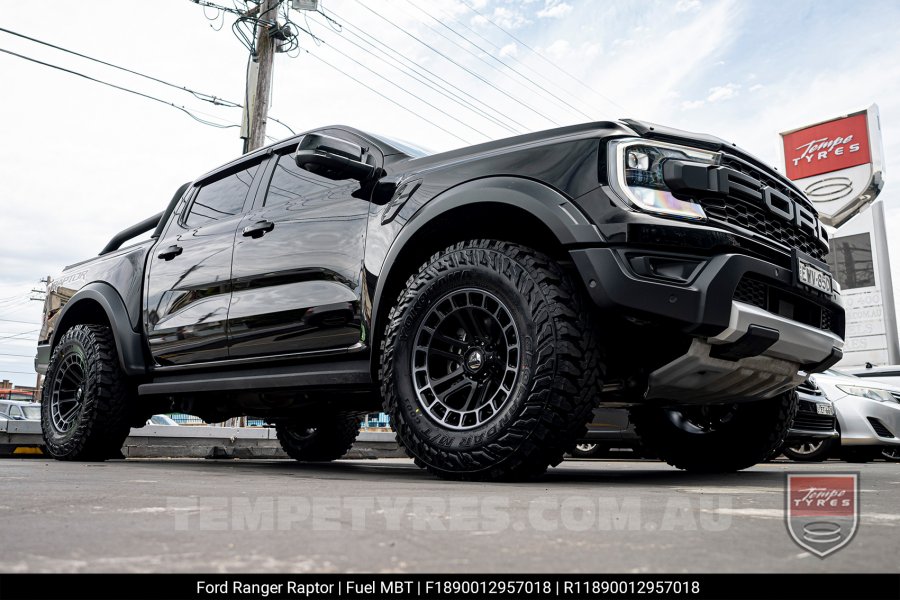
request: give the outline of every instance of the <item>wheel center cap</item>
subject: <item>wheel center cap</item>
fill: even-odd
[[[473,372],[479,372],[484,365],[485,361],[485,355],[483,350],[479,348],[474,348],[467,353],[465,359],[466,368]]]

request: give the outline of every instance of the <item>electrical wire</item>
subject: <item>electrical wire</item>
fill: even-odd
[[[466,144],[472,143],[439,125],[433,121],[402,104],[394,100],[353,76],[337,67],[320,56],[312,53],[304,49],[304,52],[342,74],[368,89],[379,96],[388,101],[403,109],[460,141]]]
[[[534,92],[534,91],[511,76],[504,70],[493,63],[489,62],[482,56],[448,36],[426,22],[417,21],[428,29],[463,51],[469,54],[482,63],[507,78],[511,81],[520,86],[528,92]],[[559,122],[549,117],[543,112],[523,100],[519,100],[520,104],[526,106],[533,112],[543,117],[555,125],[560,126]],[[399,9],[405,14],[415,19],[407,10]],[[472,42],[465,40],[471,44]]]
[[[421,40],[410,32],[394,23],[370,8],[360,0],[355,1],[366,10],[377,17],[403,33],[420,44],[426,47],[432,51],[471,75],[496,91],[505,96],[546,120],[558,126],[558,122],[524,103],[507,92],[498,87],[480,75],[455,60],[431,45]]]
[[[115,69],[156,82],[163,85],[189,93],[199,100],[211,103],[215,105],[234,108],[243,108],[243,105],[217,96],[201,92],[169,82],[154,76],[143,73],[118,65],[63,47],[5,28],[0,27],[0,31],[42,45]],[[295,134],[294,130],[285,123],[273,117],[267,118],[285,127],[291,134]],[[199,114],[205,114],[195,110]],[[16,55],[23,58],[27,57]]]
[[[570,73],[552,61],[498,24],[474,7],[466,0],[460,0],[462,4],[481,17],[515,41],[550,65],[556,70],[562,73],[585,88],[591,91],[608,102],[623,110],[629,110]]]
[[[408,4],[438,24],[464,40],[493,60],[516,74],[530,84],[534,86],[575,112],[588,119],[592,119],[593,117],[573,105],[563,98],[559,96],[539,83],[495,56],[488,50],[477,44],[448,25],[443,20],[436,17],[411,0],[404,0]],[[478,57],[484,62],[487,62],[478,55],[470,51],[470,53]]]
[[[0,318],[0,322],[7,322],[23,324],[34,325],[39,325],[39,323],[17,320]]]
[[[28,331],[13,335],[6,336],[2,337],[0,337],[0,340],[5,340],[17,338],[19,337],[36,333],[39,333],[40,329],[36,329],[34,330]]]
[[[373,56],[414,80],[447,97],[463,107],[501,127],[512,134],[519,134],[528,129],[524,125],[491,107],[448,81],[442,79],[436,74],[392,49],[342,17],[343,22],[339,22],[320,11],[319,16],[342,27],[340,38],[369,55]],[[373,50],[367,49],[344,35],[349,34]],[[500,119],[504,118],[518,129]],[[492,115],[489,110],[496,112],[497,116]],[[450,88],[459,92],[455,93]],[[475,104],[476,102],[485,108]]]
[[[492,47],[497,51],[502,51],[503,48],[484,35],[471,27],[464,22],[442,11],[441,14],[441,22],[446,21],[452,22],[460,26]],[[560,87],[558,83],[552,80],[526,63],[523,62],[513,55],[508,55],[509,59],[522,67],[551,86]],[[585,106],[592,109],[594,105],[586,101],[566,90],[560,88],[562,91],[567,92],[568,96],[574,100],[577,99]]]
[[[475,133],[487,139],[491,139],[486,134],[463,121],[446,113],[432,103],[414,94],[390,79],[384,76],[332,45],[326,44],[331,49],[360,67],[366,70],[382,80],[418,101],[426,105],[439,112],[443,113],[449,118]],[[299,29],[310,35],[314,35],[310,32],[302,27]]]
[[[223,129],[235,127],[240,127],[240,125],[232,124],[223,124],[215,123],[199,117],[183,106],[178,105],[144,93],[88,76],[82,73],[16,53],[2,48],[0,48],[0,52],[13,56],[38,64],[77,76],[93,82],[97,83],[142,97],[176,109],[186,114],[199,123],[210,126]]]

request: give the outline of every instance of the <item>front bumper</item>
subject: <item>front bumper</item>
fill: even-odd
[[[884,402],[862,397],[847,395],[834,402],[840,428],[841,444],[845,446],[900,446],[900,403],[894,402]]]
[[[599,308],[671,327],[694,338],[686,354],[651,372],[646,397],[703,403],[730,398],[768,398],[798,385],[805,377],[800,371],[811,373],[826,369],[842,358],[844,315],[842,307],[835,301],[795,285],[793,271],[754,257],[733,253],[705,256],[659,251],[652,248],[608,247],[573,250],[570,254],[593,301]],[[749,299],[735,294],[741,284],[751,280],[758,283],[763,291]],[[820,313],[821,320],[809,317]]]
[[[801,443],[805,441],[837,438],[841,436],[836,428],[836,418],[833,404],[821,391],[806,382],[797,389],[799,400],[798,410],[791,424],[786,437],[787,442]]]

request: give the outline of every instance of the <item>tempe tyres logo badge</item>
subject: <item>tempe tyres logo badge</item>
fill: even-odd
[[[859,517],[858,473],[818,475],[787,474],[786,505],[785,518],[788,531],[796,543],[806,550],[822,558],[838,550],[848,544],[857,532]]]

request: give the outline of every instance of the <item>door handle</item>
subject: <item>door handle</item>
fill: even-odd
[[[183,248],[177,245],[172,245],[167,248],[158,254],[158,258],[168,261],[173,259],[182,253]]]
[[[275,225],[273,222],[267,221],[260,221],[244,227],[241,234],[245,237],[258,238],[273,230]]]

